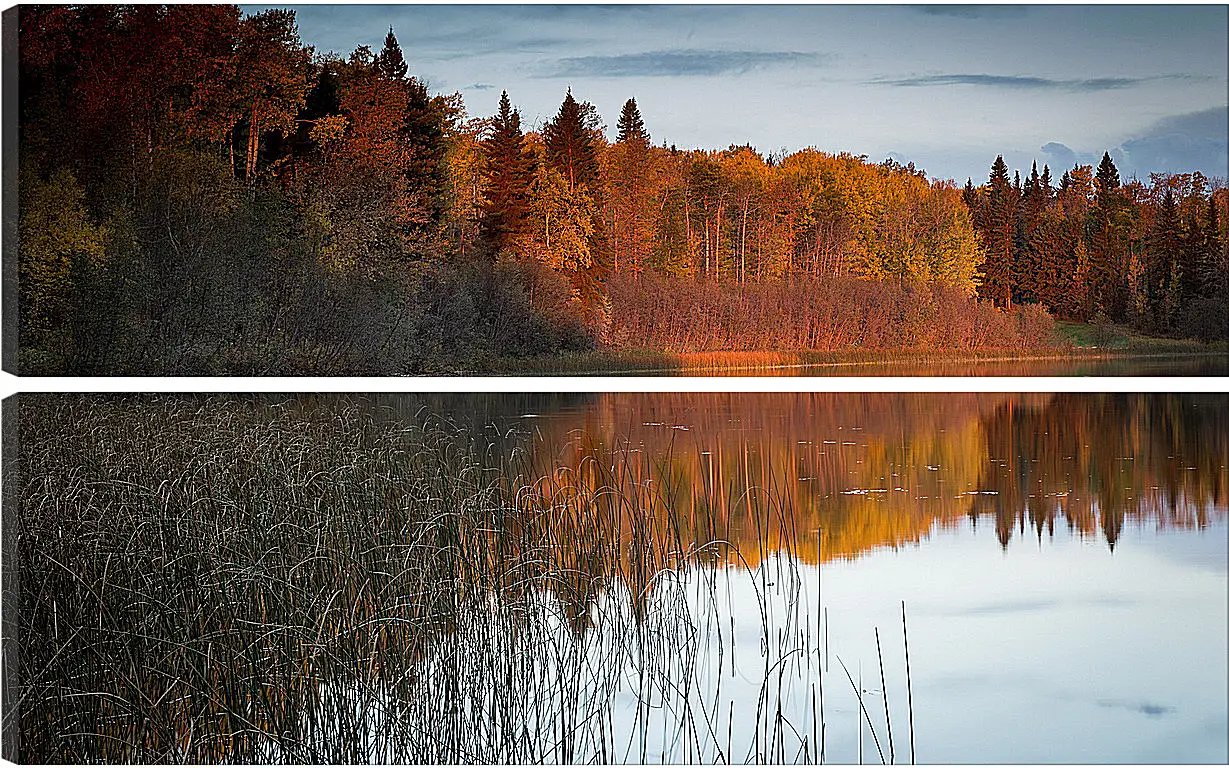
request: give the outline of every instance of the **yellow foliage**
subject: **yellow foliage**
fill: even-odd
[[[310,132],[310,139],[326,152],[338,145],[344,137],[349,124],[347,119],[341,115],[327,115],[317,119]]]
[[[25,322],[28,328],[45,329],[57,325],[55,321],[67,310],[74,284],[74,272],[77,262],[99,267],[103,262],[106,230],[90,221],[84,207],[84,192],[69,170],[60,169],[46,181],[36,180],[22,185],[21,213],[19,227],[19,266],[22,294],[26,304]]]

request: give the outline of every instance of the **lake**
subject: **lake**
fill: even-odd
[[[638,370],[614,365],[612,370],[571,371],[563,370],[549,372],[557,374],[679,376],[911,376],[969,377],[974,376],[1123,376],[1144,377],[1229,376],[1229,355],[1222,353],[1194,354],[1116,354],[1101,356],[1085,353],[1071,356],[958,358],[914,359],[905,358],[874,361],[814,362],[807,359],[812,353],[787,353],[712,353],[696,357],[708,358],[709,362]],[[771,362],[773,357],[799,358],[795,361]]]
[[[23,756],[31,761],[456,762],[1223,762],[1228,758],[1229,404],[1221,394],[646,394],[588,395],[21,396],[22,535],[22,637],[29,694],[21,712]]]

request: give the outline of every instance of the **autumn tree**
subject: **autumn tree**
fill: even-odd
[[[662,162],[659,151],[652,146],[634,97],[625,102],[618,123],[618,140],[599,156],[605,190],[603,210],[606,230],[608,234],[613,272],[627,271],[637,277],[646,266],[653,249],[654,219],[657,212]]]
[[[444,230],[461,263],[472,260],[475,250],[480,247],[485,185],[483,145],[494,125],[491,118],[468,118],[464,105],[458,97],[455,103],[450,121],[451,129],[446,137],[447,149],[444,162],[448,185],[448,195],[443,224]]]
[[[600,333],[608,321],[608,308],[603,287],[612,267],[605,231],[600,216],[596,215],[602,206],[603,186],[598,157],[600,137],[600,122],[593,105],[577,103],[569,89],[554,118],[543,129],[544,164],[558,175],[558,181],[552,176],[539,174],[540,194],[561,195],[560,199],[543,203],[544,210],[565,211],[576,219],[554,225],[575,233],[587,232],[585,252],[565,255],[561,261],[568,265],[565,270],[589,319],[590,326]]]
[[[299,42],[294,12],[280,9],[270,9],[245,18],[241,21],[236,49],[236,65],[234,93],[243,118],[242,130],[246,132],[243,178],[250,184],[254,182],[258,169],[260,142],[265,133],[275,130],[288,131],[294,128],[296,119],[311,85],[309,78],[309,51]]]
[[[482,145],[484,176],[480,224],[481,237],[489,259],[496,260],[501,253],[512,253],[521,237],[528,234],[531,202],[530,188],[535,178],[535,159],[526,144],[521,128],[519,112],[513,109],[506,91],[501,94],[498,112],[492,121],[489,135]]]
[[[997,305],[1011,309],[1014,288],[1013,278],[1017,239],[1016,224],[1018,199],[1016,191],[1008,177],[1008,169],[1001,155],[996,158],[991,170],[988,193],[984,209],[982,224],[984,257],[979,295],[991,300]]]

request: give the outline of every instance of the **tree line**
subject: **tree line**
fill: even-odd
[[[1040,305],[1055,316],[1082,321],[1114,322],[1156,335],[1181,335],[1209,340],[1229,337],[1229,216],[1229,193],[1222,178],[1210,180],[1200,173],[1152,174],[1147,184],[1135,178],[1124,183],[1108,151],[1097,166],[1076,165],[1054,183],[1048,165],[1039,173],[1035,162],[1023,183],[1018,170],[1012,179],[1001,155],[994,161],[987,184],[975,187],[969,179],[963,192],[985,252],[979,294],[1003,307],[1026,302]]]
[[[813,150],[765,156],[746,145],[715,152],[654,145],[634,98],[625,102],[611,142],[596,108],[566,92],[555,116],[530,131],[506,92],[491,118],[469,116],[459,94],[435,95],[410,70],[392,28],[378,53],[362,46],[346,57],[317,52],[299,39],[293,11],[271,10],[245,16],[234,6],[30,6],[20,10],[20,368],[28,373],[394,373],[472,370],[495,358],[552,354],[630,338],[626,316],[645,314],[643,278],[668,284],[685,319],[760,290],[752,284],[875,281],[859,293],[875,298],[877,284],[974,308],[982,297],[1014,313],[1013,303],[1038,302],[1055,315],[1143,323],[1137,294],[1162,333],[1179,331],[1186,308],[1225,300],[1224,260],[1211,252],[1225,242],[1224,190],[1192,174],[1186,187],[1175,182],[1170,214],[1152,186],[1116,185],[1114,197],[1082,191],[1083,168],[1074,168],[1058,191],[995,182],[977,189],[931,179],[911,166]],[[1054,270],[1087,270],[1079,301],[1030,282],[1040,260]],[[1084,261],[1061,261],[1075,240],[1083,243]],[[1161,220],[1176,222],[1173,242],[1160,235]],[[1157,266],[1173,251],[1178,278]],[[902,337],[890,328],[867,339]]]

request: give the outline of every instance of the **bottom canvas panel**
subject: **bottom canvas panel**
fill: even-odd
[[[1221,394],[581,393],[577,394],[17,395],[5,404],[5,757],[26,762],[354,763],[1049,762],[1226,762],[1227,540],[1229,536],[1229,401]]]

